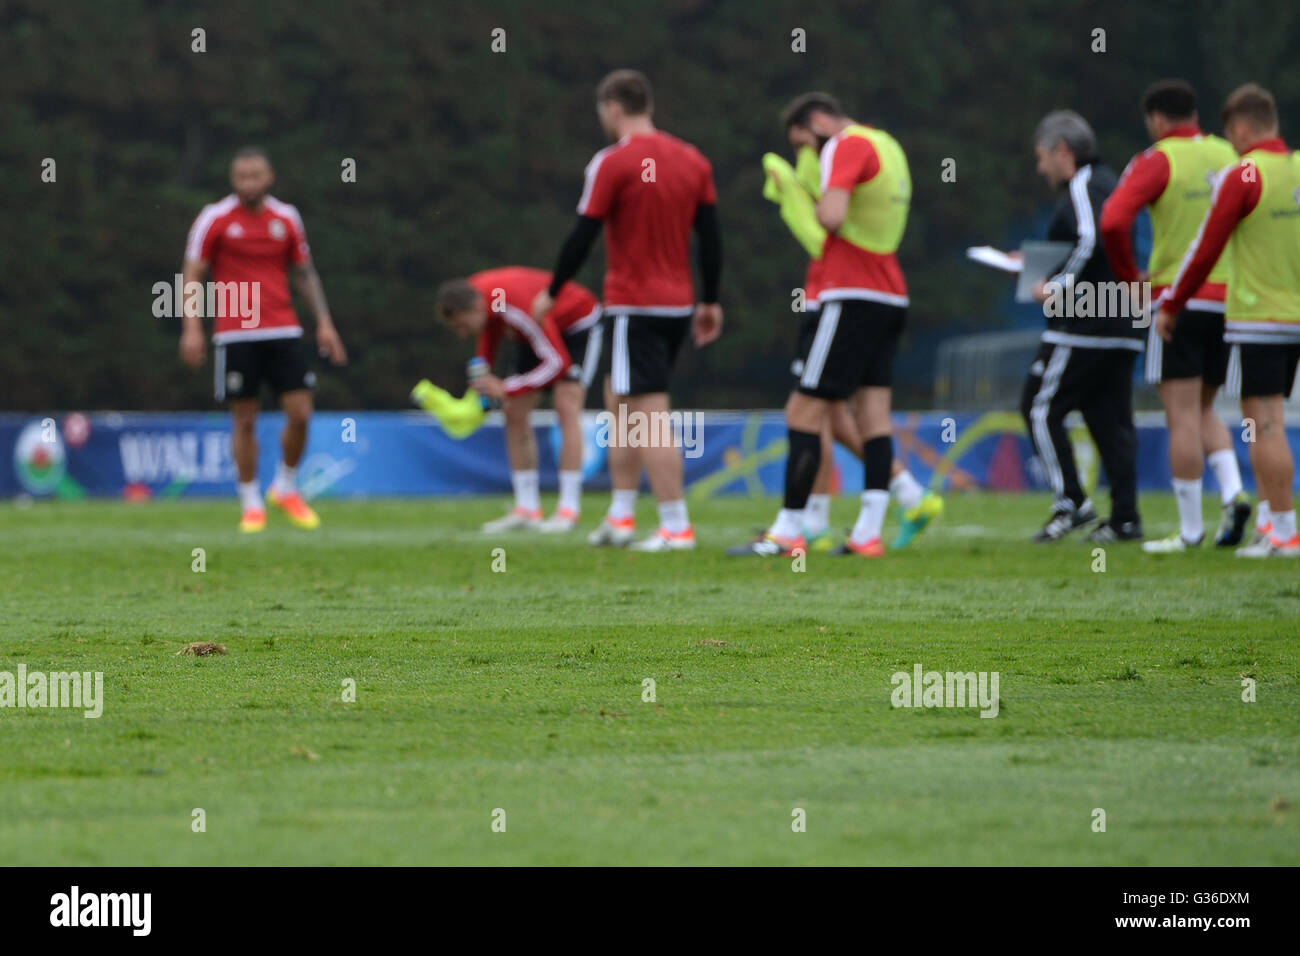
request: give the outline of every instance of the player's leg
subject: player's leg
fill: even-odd
[[[1096,447],[1110,487],[1111,513],[1088,537],[1089,542],[1101,544],[1140,540],[1144,534],[1137,506],[1137,439],[1132,406],[1132,372],[1137,353],[1127,349],[1097,349],[1091,357],[1090,387],[1079,406]]]
[[[240,532],[252,533],[264,530],[266,522],[265,506],[257,475],[259,452],[256,430],[262,380],[261,363],[262,342],[236,342],[216,345],[214,359],[215,396],[218,402],[227,402],[230,408],[232,427],[232,455],[235,460],[238,478],[237,488],[241,509]]]
[[[308,369],[306,348],[301,338],[283,338],[256,343],[262,356],[262,371],[278,399],[285,418],[285,424],[281,436],[281,458],[267,496],[269,502],[279,507],[296,527],[307,530],[319,527],[320,519],[304,500],[297,489],[297,471],[305,450],[313,408],[314,374]]]
[[[656,501],[659,523],[656,533],[631,546],[638,551],[690,550],[697,544],[684,497],[684,466],[680,444],[669,416],[670,409],[669,386],[672,366],[691,325],[688,318],[618,315],[612,324],[610,386],[612,397],[625,407],[628,445],[642,444],[637,455]],[[645,442],[638,439],[638,429]]]
[[[1202,449],[1219,488],[1221,501],[1221,517],[1214,541],[1216,547],[1233,547],[1240,543],[1249,524],[1252,510],[1251,502],[1245,491],[1231,434],[1212,406],[1218,391],[1226,383],[1230,351],[1224,340],[1224,314],[1190,310],[1184,315],[1193,316],[1200,333],[1202,389],[1200,399]]]
[[[257,476],[259,450],[256,434],[256,422],[260,402],[255,398],[239,398],[230,401],[232,425],[232,452],[238,475],[238,491],[241,507],[240,531],[248,533],[264,530],[266,521],[265,507]]]
[[[564,341],[573,364],[553,386],[553,401],[561,433],[561,445],[559,467],[559,497],[556,512],[543,523],[541,531],[562,532],[572,530],[579,518],[581,509],[582,471],[584,448],[581,420],[588,390],[597,374],[602,343],[599,309],[595,321],[576,331],[571,329],[564,333]]]
[[[1096,512],[1080,485],[1072,448],[1063,419],[1092,387],[1087,374],[1091,362],[1088,353],[1094,350],[1055,345],[1047,356],[1038,388],[1030,404],[1028,419],[1031,433],[1046,478],[1054,496],[1052,514],[1032,539],[1038,543],[1059,540],[1074,530],[1096,520]]]
[[[803,514],[802,533],[809,550],[824,551],[830,548],[829,522],[834,468],[833,452],[834,444],[832,418],[837,408],[843,407],[847,403],[837,402],[832,404],[832,411],[823,425],[820,436],[821,441],[820,462]]]
[[[831,409],[837,405],[842,406],[855,387],[859,367],[861,346],[854,336],[860,331],[859,324],[841,321],[842,302],[831,302],[815,312],[806,313],[801,322],[796,358],[790,368],[798,381],[785,406],[788,445],[782,507],[773,523],[752,541],[729,548],[726,553],[731,556],[780,556],[808,546],[803,534],[805,514],[823,459],[823,430],[831,421]]]
[[[481,529],[486,533],[497,533],[516,530],[535,530],[540,526],[541,518],[537,446],[531,423],[531,414],[537,407],[541,393],[535,390],[507,397],[501,404],[505,423],[505,437],[514,501],[513,509],[504,517],[485,523]]]
[[[876,557],[884,554],[881,534],[890,496],[890,485],[893,466],[892,420],[892,389],[893,363],[906,318],[905,308],[866,301],[849,300],[843,303],[845,320],[858,329],[856,337],[858,369],[853,407],[857,427],[863,442],[864,487],[859,514],[848,539],[837,553]]]
[[[281,437],[282,458],[277,467],[276,474],[268,493],[268,500],[282,509],[294,525],[307,531],[319,527],[320,519],[301,496],[296,485],[297,470],[306,446],[308,430],[313,410],[312,392],[307,388],[298,388],[280,393],[280,404],[285,416],[285,424]]]
[[[617,358],[615,352],[616,318],[626,323],[628,317],[606,314],[601,321],[597,359],[602,385],[605,409],[611,420],[605,445],[607,467],[611,481],[611,500],[606,514],[601,523],[587,536],[588,543],[594,546],[626,546],[635,539],[635,508],[641,477],[640,449],[629,447],[618,427],[621,405],[623,416],[627,413],[626,401],[615,393],[612,384],[615,378],[623,382],[630,373],[626,345],[626,327],[619,330],[620,340]]]
[[[896,457],[892,463],[889,490],[899,506],[899,529],[890,547],[895,550],[906,547],[913,542],[944,509],[944,500],[938,493],[925,488]]]
[[[647,446],[640,449],[640,459],[657,506],[659,525],[656,535],[637,544],[637,550],[670,550],[658,542],[671,542],[671,549],[684,549],[694,547],[695,540],[684,496],[684,461],[669,415],[671,402],[666,391],[625,396],[628,418],[634,429],[638,421],[645,423]]]
[[[1294,476],[1294,465],[1285,433],[1282,395],[1242,397],[1242,416],[1255,424],[1255,440],[1249,446],[1251,464],[1255,474],[1261,504],[1268,503],[1270,527],[1260,542],[1238,549],[1237,554],[1245,557],[1286,556],[1300,555],[1300,541],[1297,537],[1291,487]]]
[[[861,387],[855,396],[853,405],[858,428],[863,440],[864,489],[861,495],[860,511],[849,537],[839,553],[855,553],[870,557],[883,555],[881,534],[890,496],[889,488],[893,459],[891,410],[892,402],[892,387],[875,385]]]
[[[1202,383],[1199,377],[1163,378],[1156,388],[1165,410],[1169,437],[1168,451],[1171,470],[1171,482],[1179,518],[1179,531],[1167,538],[1144,542],[1144,550],[1150,553],[1182,552],[1189,547],[1199,546],[1204,536],[1202,505],[1202,463],[1204,446],[1201,431],[1203,418],[1201,403]],[[1166,361],[1177,342],[1166,346]]]
[[[1044,372],[1054,350],[1052,344],[1040,343],[1039,349],[1027,373],[1020,401],[1020,410],[1025,426],[1028,439],[1035,455],[1041,460],[1032,415],[1033,405],[1042,385]]]
[[[1270,531],[1260,542],[1238,549],[1237,554],[1244,557],[1300,556],[1300,538],[1297,534],[1292,492],[1294,464],[1285,431],[1284,400],[1291,390],[1300,353],[1300,346],[1243,344],[1240,349],[1242,368],[1242,418],[1254,423],[1254,440],[1248,447],[1262,503],[1267,501],[1271,526]]]
[[[586,390],[581,380],[558,380],[552,387],[553,402],[561,437],[558,474],[559,482],[559,497],[555,513],[541,525],[541,530],[548,532],[571,531],[580,517],[581,505],[583,443],[581,417],[586,397]]]
[[[1201,398],[1201,436],[1206,459],[1219,487],[1221,502],[1221,518],[1214,542],[1217,547],[1232,547],[1240,543],[1249,524],[1252,512],[1252,504],[1244,489],[1240,468],[1230,432],[1213,408],[1219,385],[1203,384]]]
[[[806,551],[807,543],[804,534],[805,513],[822,463],[824,451],[823,432],[829,425],[829,409],[835,400],[828,395],[811,394],[803,390],[795,390],[790,395],[785,407],[788,445],[782,506],[772,524],[752,541],[729,548],[726,553],[730,556],[772,556],[789,555],[797,549]]]

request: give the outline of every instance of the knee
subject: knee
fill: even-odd
[[[507,400],[503,405],[504,418],[509,426],[526,426],[528,422],[530,409],[526,403]]]

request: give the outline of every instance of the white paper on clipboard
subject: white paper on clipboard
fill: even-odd
[[[986,246],[970,247],[966,251],[967,257],[973,261],[1003,271],[1011,273],[1019,273],[1022,268],[1022,262],[993,247],[985,245]]]

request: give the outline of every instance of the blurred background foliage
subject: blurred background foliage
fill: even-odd
[[[1034,173],[1030,134],[1044,111],[1074,107],[1094,122],[1107,160],[1119,170],[1146,143],[1136,100],[1150,80],[1176,74],[1198,85],[1206,128],[1218,130],[1218,106],[1233,86],[1254,79],[1276,92],[1288,133],[1300,117],[1299,8],[1290,3],[1195,0],[967,0],[794,3],[775,0],[669,0],[665,2],[262,2],[157,5],[145,0],[0,4],[0,162],[4,226],[0,246],[0,409],[160,409],[212,407],[210,372],[190,373],[176,360],[177,323],[152,317],[153,286],[178,272],[186,233],[201,206],[226,194],[230,152],[247,142],[266,146],[277,168],[276,196],[299,206],[351,365],[321,376],[322,407],[405,408],[410,387],[422,375],[459,389],[468,349],[432,320],[431,297],[440,279],[503,263],[550,266],[572,219],[586,161],[604,142],[593,111],[593,86],[609,68],[636,66],[652,77],[661,127],[696,144],[714,163],[724,233],[726,333],[718,344],[679,359],[676,401],[706,407],[775,406],[784,401],[796,323],[790,296],[803,277],[802,253],[761,194],[760,154],[786,148],[776,116],[789,97],[812,88],[833,91],[857,119],[891,130],[908,150],[915,200],[901,255],[913,304],[899,367],[899,406],[928,407],[935,346],[946,336],[1023,324],[1010,305],[1006,281],[963,260],[967,244],[1016,241],[1033,228],[1051,198]],[[595,255],[579,278],[598,290],[603,257]],[[40,182],[44,158],[57,161],[57,183]],[[206,53],[190,52],[194,28],[206,30]],[[356,159],[356,183],[340,180],[343,159]],[[806,53],[791,52],[794,29],[806,30]],[[495,28],[505,29],[506,52],[490,51]],[[946,158],[956,161],[956,182],[940,181]],[[1096,29],[1105,30],[1105,53],[1092,51]]]

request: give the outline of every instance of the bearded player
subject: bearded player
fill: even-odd
[[[318,528],[320,519],[297,492],[296,471],[305,449],[315,377],[310,370],[287,280],[290,272],[314,316],[319,353],[340,367],[348,357],[333,323],[319,277],[311,261],[303,223],[297,209],[268,195],[275,175],[267,155],[257,147],[246,147],[235,153],[229,174],[234,193],[203,208],[189,232],[183,269],[185,295],[180,357],[190,368],[199,369],[207,353],[202,321],[202,297],[187,294],[209,274],[218,292],[213,341],[215,348],[215,398],[229,403],[232,417],[232,442],[242,514],[238,530],[249,534],[266,529],[266,508],[257,478],[258,449],[256,423],[264,383],[278,398],[286,419],[281,439],[282,457],[267,496],[299,529]]]

